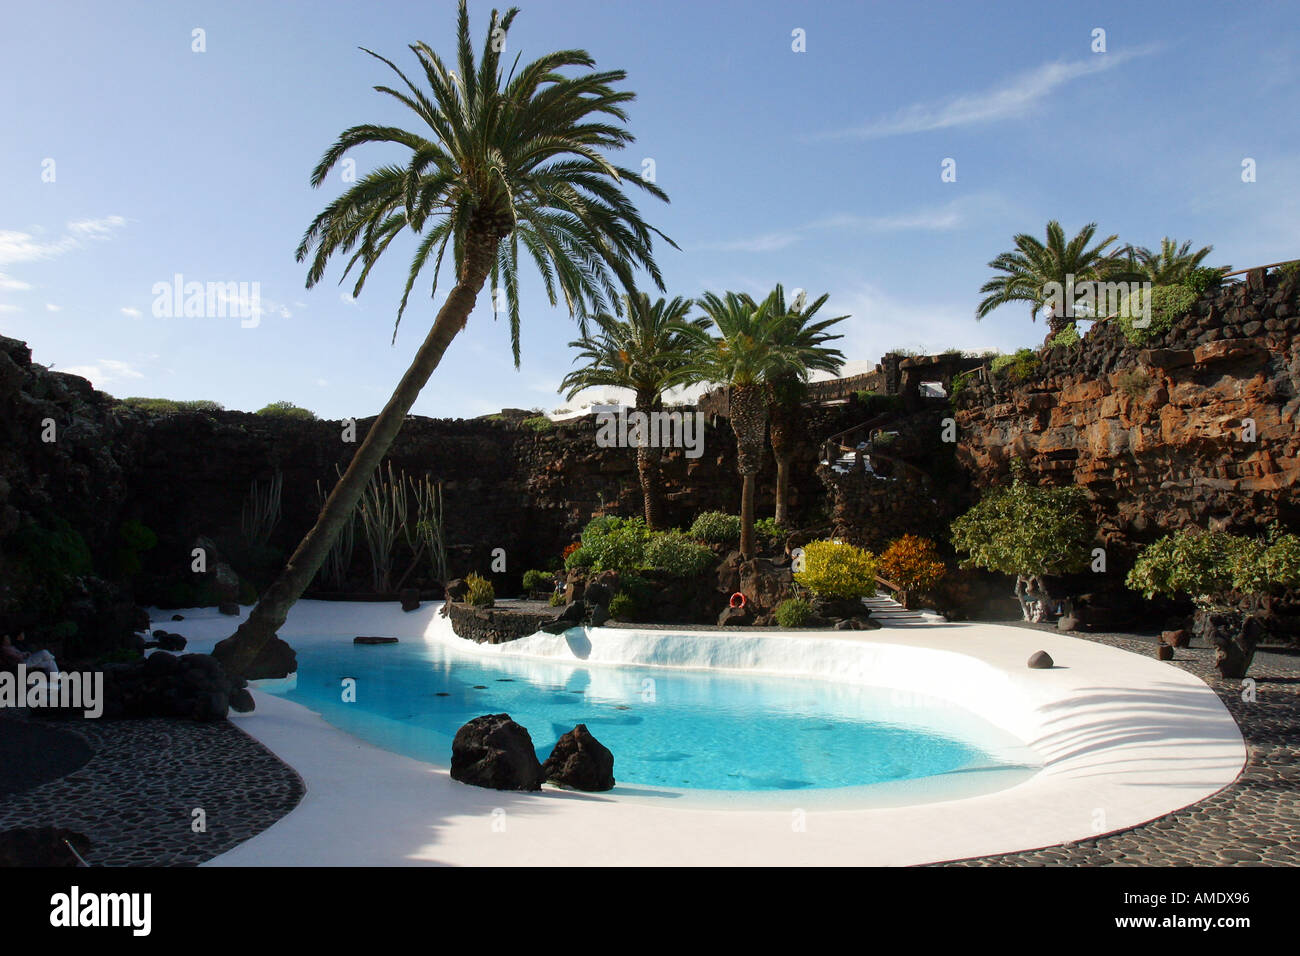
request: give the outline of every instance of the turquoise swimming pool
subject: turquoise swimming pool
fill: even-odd
[[[940,701],[880,688],[822,680],[731,671],[634,666],[471,655],[435,642],[364,646],[315,643],[300,651],[296,687],[279,693],[320,713],[328,722],[378,746],[441,766],[449,765],[454,732],[473,716],[504,712],[528,729],[541,760],[562,734],[581,722],[614,753],[618,788],[753,792],[832,790],[912,781],[925,782],[988,771],[1030,771],[1021,743],[975,715]],[[355,679],[356,702],[343,701],[344,679]]]

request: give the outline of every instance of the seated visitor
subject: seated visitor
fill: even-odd
[[[7,669],[15,667],[24,662],[29,670],[42,670],[52,674],[58,673],[57,663],[49,650],[43,650],[32,652],[26,652],[14,646],[9,635],[0,635],[0,663]],[[25,635],[21,631],[16,639],[20,642],[24,640]]]

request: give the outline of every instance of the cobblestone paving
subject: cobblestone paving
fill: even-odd
[[[1204,648],[1178,648],[1172,664],[1199,676],[1215,691],[1236,720],[1248,745],[1248,761],[1239,779],[1228,788],[1196,804],[1137,827],[1117,833],[1054,847],[937,864],[950,866],[1121,865],[1152,866],[1257,866],[1300,865],[1300,656],[1259,651],[1248,674],[1255,679],[1256,701],[1244,702],[1241,681],[1221,679],[1213,667],[1214,651]],[[1144,655],[1153,655],[1157,638],[1110,634],[1077,636]]]
[[[261,832],[297,806],[306,790],[297,773],[229,721],[202,723],[159,719],[62,722],[54,725],[82,736],[95,753],[85,765],[65,776],[6,797],[0,804],[0,828],[59,825],[85,834],[93,843],[84,856],[89,865],[187,866],[204,862]],[[206,832],[193,832],[194,809],[206,812]]]

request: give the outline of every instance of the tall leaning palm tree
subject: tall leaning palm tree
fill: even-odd
[[[645,292],[623,296],[625,319],[604,312],[592,317],[590,329],[569,345],[580,350],[575,360],[584,363],[565,376],[560,387],[568,401],[585,388],[610,386],[633,390],[636,410],[647,415],[662,408],[662,393],[689,380],[692,340],[685,326],[708,327],[708,319],[686,320],[693,303],[682,297],[652,300]],[[659,474],[660,448],[652,446],[644,429],[635,452],[647,526],[663,528],[661,484]]]
[[[767,415],[771,381],[791,372],[806,378],[807,370],[790,341],[788,314],[777,308],[774,294],[758,304],[748,295],[728,291],[723,297],[709,291],[697,302],[718,334],[694,331],[696,359],[692,378],[728,387],[730,422],[737,441],[738,471],[742,477],[741,532],[740,550],[745,559],[754,555],[754,513],[756,476],[761,466],[767,427]]]
[[[828,294],[823,294],[809,305],[801,292],[787,308],[783,286],[777,285],[772,294],[773,310],[778,314],[787,316],[787,321],[781,324],[780,333],[782,344],[792,350],[795,363],[791,368],[772,376],[768,410],[770,439],[776,466],[775,521],[778,526],[789,527],[789,486],[791,466],[798,436],[803,426],[803,403],[807,396],[807,374],[813,370],[838,374],[845,360],[844,353],[826,344],[843,336],[830,334],[830,329],[849,315],[814,320],[815,315],[828,299]]]
[[[1050,296],[1047,288],[1053,282],[1068,294],[1076,282],[1104,280],[1115,265],[1114,257],[1106,251],[1119,237],[1111,235],[1089,248],[1097,228],[1096,223],[1088,223],[1068,242],[1059,221],[1052,220],[1047,224],[1046,243],[1027,233],[1014,236],[1015,249],[1000,253],[988,266],[1004,274],[991,278],[979,290],[986,295],[977,306],[976,317],[982,319],[997,307],[1012,301],[1024,301],[1032,304],[1031,319],[1035,320]],[[1063,311],[1049,316],[1048,339],[1072,321]]]
[[[1163,237],[1159,251],[1154,251],[1145,247],[1126,247],[1125,251],[1136,262],[1137,270],[1143,279],[1155,285],[1169,285],[1178,283],[1187,278],[1192,271],[1200,267],[1203,260],[1213,252],[1213,246],[1206,246],[1192,253],[1190,239],[1180,245],[1171,237]]]
[[[309,263],[307,287],[320,281],[331,258],[347,256],[344,277],[360,265],[352,295],[359,295],[372,268],[397,237],[412,233],[417,240],[397,318],[399,324],[418,276],[431,267],[431,296],[436,296],[438,272],[449,247],[456,280],[409,367],[324,504],[316,522],[238,631],[213,651],[234,674],[272,677],[294,663],[288,645],[269,647],[290,608],[310,582],[400,428],[407,413],[456,334],[463,328],[487,279],[504,293],[516,366],[519,358],[518,268],[521,248],[537,267],[552,305],[560,292],[571,314],[583,322],[592,312],[618,307],[618,288],[633,289],[633,270],[643,267],[657,287],[664,288],[652,254],[652,234],[663,236],[645,223],[623,190],[630,184],[666,201],[666,194],[631,170],[612,164],[603,153],[632,143],[623,108],[636,94],[613,88],[626,77],[623,71],[594,71],[594,60],[581,49],[552,52],[503,75],[500,59],[516,10],[492,14],[480,57],[475,58],[465,0],[460,0],[454,68],[447,65],[425,42],[411,45],[424,81],[419,86],[390,60],[365,50],[392,70],[401,85],[375,87],[411,110],[420,122],[415,130],[369,123],[347,129],[326,152],[310,178],[318,188],[348,151],[371,142],[401,147],[410,154],[405,163],[378,167],[330,202],[308,227],[296,255]]]

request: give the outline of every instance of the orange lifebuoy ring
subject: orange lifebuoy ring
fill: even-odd
[[[746,604],[746,598],[744,594],[740,592],[736,592],[729,598],[729,606],[732,608],[744,608]]]

